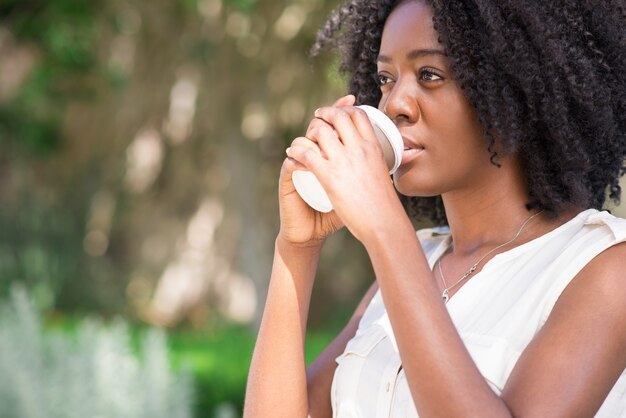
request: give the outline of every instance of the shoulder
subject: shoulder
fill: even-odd
[[[594,257],[576,276],[565,291],[570,290],[570,293],[582,293],[577,297],[583,297],[587,300],[596,297],[601,305],[606,305],[612,302],[623,306],[626,313],[626,241],[620,240]]]
[[[591,307],[597,312],[605,310],[613,303],[623,306],[624,315],[626,311],[626,219],[617,217],[605,211],[596,211],[589,214],[584,220],[583,235],[590,237],[582,242],[590,249],[587,255],[582,254],[586,252],[579,246],[581,252],[580,257],[584,258],[584,264],[563,291],[554,307],[556,311],[564,305],[580,305]],[[595,235],[594,230],[602,233]]]
[[[614,215],[606,211],[595,211],[588,214],[584,221],[585,226],[590,228],[599,227],[611,232],[616,242],[626,241],[626,219]]]
[[[626,350],[626,329],[623,325],[626,321],[626,244],[625,240],[620,240],[598,254],[584,266],[565,288],[557,300],[551,313],[548,322],[563,321],[570,322],[571,326],[587,324],[587,332],[595,334],[595,338],[606,343],[610,341]],[[620,220],[622,226],[626,225],[626,221]]]

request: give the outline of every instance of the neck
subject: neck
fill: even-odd
[[[526,219],[537,211],[529,211],[526,206],[529,200],[529,196],[521,165],[516,157],[504,157],[500,169],[494,166],[489,178],[473,187],[460,190],[450,191],[442,196],[454,245],[454,252],[461,255],[468,255],[480,252],[483,247],[493,247],[505,242],[514,236]]]

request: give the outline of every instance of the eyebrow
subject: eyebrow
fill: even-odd
[[[406,59],[413,60],[423,56],[434,55],[440,55],[446,57],[448,56],[443,50],[435,49],[416,49],[411,51],[406,54]],[[377,56],[377,61],[387,63],[392,61],[392,58],[382,55]]]

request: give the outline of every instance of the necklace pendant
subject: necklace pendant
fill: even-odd
[[[448,290],[449,289],[444,289],[444,292],[443,290],[442,296],[444,303],[447,303],[449,299]]]

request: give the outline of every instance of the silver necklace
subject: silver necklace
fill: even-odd
[[[438,268],[444,288],[442,295],[445,304],[449,299],[449,291],[458,285],[475,271],[480,263],[489,255],[501,248],[515,241],[519,237],[526,226],[531,220],[543,212],[543,210],[528,217],[522,224],[514,237],[506,242],[497,246],[485,254],[464,273],[454,284],[447,286],[441,266],[443,255],[437,260]]]

